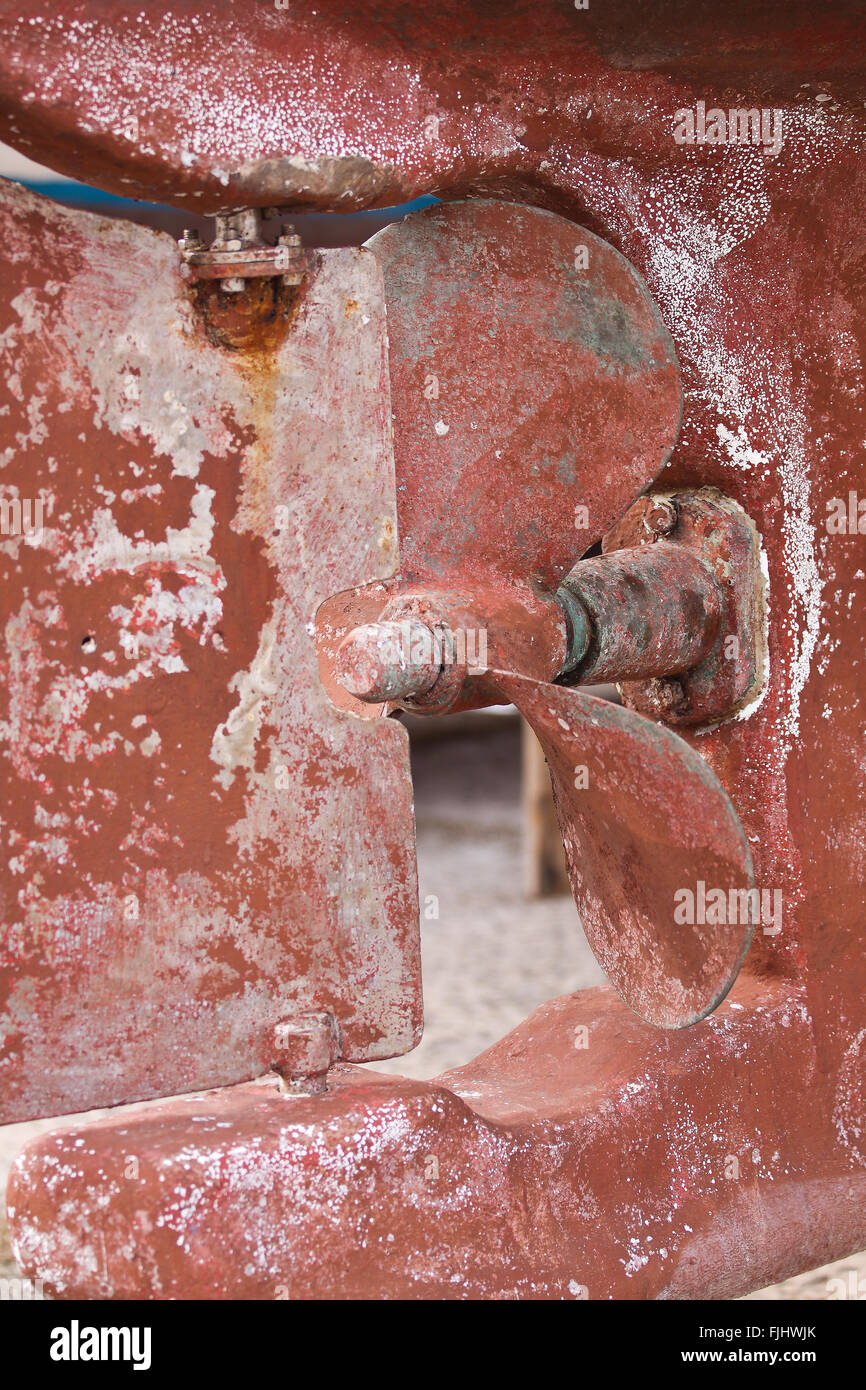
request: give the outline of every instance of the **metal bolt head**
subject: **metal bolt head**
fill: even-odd
[[[648,706],[660,718],[677,713],[681,713],[688,707],[688,698],[682,683],[677,677],[647,680],[645,690]]]
[[[296,287],[303,283],[305,271],[302,258],[303,254],[302,243],[300,236],[296,234],[294,227],[288,223],[284,223],[277,244],[284,249],[287,260],[285,272],[282,276],[282,282],[285,286]],[[295,266],[290,268],[290,262],[295,262]]]
[[[372,704],[406,699],[431,689],[439,677],[443,660],[441,641],[428,625],[415,617],[400,621],[381,621],[362,625],[352,630],[344,639],[337,653],[334,673],[341,685],[358,699]]]
[[[326,1012],[304,1012],[281,1021],[275,1027],[272,1067],[282,1079],[284,1092],[297,1094],[320,1094],[327,1090],[327,1073],[340,1053],[339,1028],[332,1014]]]
[[[675,504],[667,499],[656,499],[648,509],[644,517],[643,523],[646,530],[657,536],[670,534],[677,526],[678,516]]]

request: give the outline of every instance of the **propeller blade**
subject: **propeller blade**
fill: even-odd
[[[548,761],[573,894],[591,947],[618,993],[645,1021],[667,1029],[693,1025],[717,1007],[733,984],[751,940],[756,913],[752,860],[742,826],[721,783],[705,761],[675,733],[631,711],[575,689],[537,682],[499,671],[494,677],[503,697],[515,704],[536,732]]]
[[[680,425],[681,391],[673,343],[639,274],[613,247],[561,216],[538,208],[493,201],[470,201],[430,207],[382,230],[368,242],[383,270],[387,310],[402,578],[437,583],[484,576],[553,589],[579,556],[612,525],[657,475],[671,454]]]

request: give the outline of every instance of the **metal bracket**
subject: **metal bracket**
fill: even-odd
[[[691,549],[716,577],[723,606],[714,641],[694,665],[676,675],[618,682],[624,703],[632,709],[673,725],[714,725],[731,718],[758,699],[766,682],[766,613],[765,584],[760,561],[760,541],[756,527],[743,509],[714,488],[700,490],[656,493],[639,498],[602,541],[603,555],[662,542]],[[673,526],[669,522],[671,507],[676,514]]]
[[[237,293],[243,290],[248,279],[279,276],[286,286],[299,286],[308,268],[300,237],[290,224],[285,224],[275,245],[269,244],[263,239],[261,212],[256,209],[245,209],[216,219],[216,236],[209,248],[193,231],[186,231],[179,243],[182,255],[184,277],[191,283],[203,280],[218,280],[225,293]]]

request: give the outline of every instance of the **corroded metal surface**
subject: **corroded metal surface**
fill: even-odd
[[[744,825],[761,890],[783,894],[781,931],[757,936],[748,968],[796,977],[804,987],[821,1068],[844,1091],[852,1065],[863,1075],[863,983],[859,973],[866,852],[861,695],[865,566],[857,527],[827,527],[833,500],[865,492],[860,409],[864,241],[860,208],[866,200],[866,144],[862,104],[863,9],[857,4],[775,6],[744,1],[719,8],[652,13],[628,3],[576,12],[570,7],[496,7],[463,25],[455,12],[401,6],[400,41],[378,11],[358,16],[360,62],[376,62],[390,43],[398,45],[423,99],[430,60],[443,63],[442,27],[460,34],[461,103],[442,101],[444,147],[406,138],[406,110],[389,119],[387,101],[367,146],[391,131],[390,161],[405,193],[467,188],[540,200],[569,211],[624,253],[643,275],[674,338],[686,395],[680,445],[659,482],[667,489],[713,487],[740,504],[757,525],[768,579],[769,665],[763,697],[734,720],[706,733],[682,733],[718,774]],[[763,109],[782,126],[782,145],[676,142],[676,114],[700,104]],[[417,174],[428,147],[439,151],[440,168]],[[857,1135],[845,1124],[838,1144],[853,1153]],[[330,106],[338,123],[344,109],[336,95]],[[324,204],[325,164],[317,176]]]
[[[225,292],[239,293],[244,289],[245,280],[259,277],[280,276],[285,285],[300,286],[307,272],[309,257],[303,250],[301,239],[290,224],[285,224],[273,245],[263,237],[261,215],[257,210],[247,209],[235,215],[217,218],[216,237],[207,245],[192,232],[186,231],[179,243],[183,261],[182,275],[191,283],[209,279],[219,279]]]
[[[753,523],[737,505],[710,489],[677,493],[675,501],[654,493],[639,499],[603,541],[603,554],[579,560],[555,592],[567,633],[566,659],[556,665],[557,629],[545,633],[536,593],[511,594],[494,572],[484,590],[476,587],[473,610],[452,594],[398,581],[389,588],[405,591],[382,610],[376,622],[363,622],[350,631],[336,650],[320,645],[333,679],[360,701],[379,705],[386,700],[420,712],[442,712],[467,699],[471,686],[490,697],[489,669],[499,667],[577,685],[618,682],[630,707],[676,722],[707,727],[733,717],[760,698],[766,674],[766,603],[759,544]],[[465,629],[451,629],[456,616],[484,635],[484,661],[466,659]],[[534,651],[518,638],[525,628],[534,629]],[[659,699],[660,683],[678,693],[665,704]],[[485,637],[492,626],[497,639],[492,661]],[[342,615],[352,610],[351,596],[340,595]],[[358,594],[359,607],[371,602],[369,590]],[[462,632],[464,653],[457,652]]]
[[[628,706],[675,723],[707,727],[735,717],[761,698],[767,669],[766,630],[766,585],[761,566],[760,540],[753,522],[737,504],[711,488],[666,494],[652,493],[638,500],[603,539],[603,555],[581,560],[562,581],[557,594],[569,619],[569,658],[561,676],[572,684],[617,681]],[[667,701],[660,700],[660,678],[671,693]]]
[[[671,340],[642,281],[629,264],[603,242],[550,212],[498,202],[462,202],[426,209],[380,231],[368,244],[382,266],[387,304],[393,402],[401,581],[446,585],[495,580],[550,591],[589,544],[600,538],[663,467],[677,438],[682,394]]]
[[[642,674],[657,677],[677,671],[679,694],[675,707],[669,706],[663,714],[669,723],[707,727],[741,715],[762,698],[767,677],[767,605],[760,539],[754,524],[740,505],[712,489],[655,494],[639,499],[603,540],[604,558],[586,563],[603,567],[612,562],[628,566],[640,556],[679,549],[698,558],[711,577],[714,592],[708,604],[701,583],[676,583],[673,567],[668,573],[670,584],[660,583],[654,594],[652,625],[673,626],[672,617],[679,612],[680,645],[684,648],[702,626],[699,609],[704,609],[704,647],[696,660],[660,663]],[[657,681],[641,679],[635,664],[629,672],[622,663],[617,677],[625,704],[644,713],[659,713]],[[582,682],[593,678],[599,654],[592,652],[574,676]],[[607,610],[607,599],[596,583],[596,604]],[[581,590],[584,566],[576,566],[573,576]]]
[[[622,214],[632,218],[648,165],[669,197],[670,137],[658,139],[693,93],[737,106],[793,107],[802,134],[816,133],[813,83],[820,79],[843,106],[837,119],[848,122],[860,103],[864,17],[859,0],[836,0],[817,9],[810,0],[729,0],[724,6],[669,4],[650,11],[633,0],[614,0],[580,10],[566,0],[443,1],[434,8],[399,0],[294,0],[286,10],[269,3],[227,5],[219,0],[155,0],[134,15],[120,0],[67,0],[48,9],[34,0],[4,0],[0,12],[4,36],[0,60],[2,137],[34,158],[123,196],[144,197],[200,211],[274,205],[342,211],[401,204],[422,193],[513,193],[528,200],[595,213],[604,194],[619,185]],[[647,207],[659,232],[667,209]],[[719,187],[712,177],[705,192],[712,204]]]
[[[394,699],[416,712],[431,713],[499,700],[516,703],[536,730],[551,766],[571,879],[592,947],[612,982],[641,1016],[664,1027],[687,1027],[716,1007],[737,973],[752,935],[753,916],[699,922],[686,931],[675,917],[675,890],[703,883],[736,895],[754,888],[748,845],[724,790],[700,757],[672,735],[633,715],[524,676],[551,682],[565,663],[533,612],[565,577],[592,617],[592,642],[576,678],[590,681],[675,673],[694,667],[716,642],[725,610],[721,582],[699,548],[667,542],[570,564],[653,478],[674,445],[681,399],[674,356],[644,285],[594,237],[587,267],[575,265],[573,225],[553,214],[496,203],[469,203],[426,210],[378,234],[369,245],[382,263],[388,309],[402,564],[378,623],[355,627],[335,655],[337,677],[363,700]],[[433,646],[450,647],[460,632],[494,634],[480,671],[445,654],[431,661]],[[391,641],[399,617],[414,635],[419,659]]]
[[[718,636],[722,614],[721,587],[698,553],[665,542],[647,548],[619,551],[580,561],[562,582],[572,599],[583,605],[589,617],[590,638],[585,654],[568,678],[581,685],[663,675],[689,670],[703,658]]]
[[[133,24],[121,8],[81,2],[56,15],[9,6],[0,84],[7,137],[26,152],[111,188],[208,208],[276,203],[342,208],[397,202],[421,192],[496,194],[568,212],[624,254],[644,277],[675,342],[686,392],[681,444],[661,482],[667,489],[716,487],[756,520],[769,576],[769,670],[763,697],[733,722],[685,737],[715,770],[743,821],[761,891],[782,896],[780,920],[757,934],[745,974],[718,1014],[682,1034],[651,1033],[614,1002],[595,1014],[592,996],[549,1009],[465,1072],[458,1084],[485,1121],[437,1087],[357,1124],[358,1144],[348,1143],[337,1098],[304,1103],[286,1154],[267,1142],[286,1126],[286,1110],[250,1114],[247,1150],[239,1156],[222,1136],[203,1146],[201,1167],[182,1170],[189,1110],[167,1137],[167,1151],[138,1191],[115,1184],[101,1218],[113,1225],[111,1288],[161,1292],[289,1289],[294,1293],[363,1290],[605,1296],[728,1296],[862,1246],[866,1059],[862,941],[866,795],[861,698],[864,615],[862,390],[864,230],[863,9],[858,2],[736,0],[721,6],[528,5],[293,4],[289,11],[158,4]],[[97,1257],[79,1262],[58,1222],[60,1195],[88,1200],[63,1185],[50,1153],[20,1171],[15,1223],[28,1269],[50,1268],[58,1287],[87,1291],[103,1278]],[[759,109],[779,138],[678,142],[675,126],[713,107]],[[178,1184],[202,1171],[197,1231],[179,1209]],[[426,1157],[447,1158],[445,1188],[423,1203]],[[596,1045],[572,1051],[570,1030],[597,1021]],[[227,1238],[246,1253],[253,1231],[260,1238],[247,1263],[224,1260]],[[244,1098],[233,1092],[215,1101],[243,1125]],[[170,1251],[156,1217],[165,1210],[178,1228]],[[539,1150],[526,1134],[549,1103]],[[325,1154],[316,1167],[300,1167],[311,1150]],[[165,101],[151,100],[155,72]],[[422,1107],[434,1118],[412,1129]]]
[[[2,665],[2,905],[0,1115],[6,1121],[242,1080],[280,1060],[278,1024],[311,1009],[334,1014],[346,1056],[365,1060],[407,1050],[419,1035],[420,1001],[414,850],[406,733],[392,722],[364,723],[333,708],[318,680],[311,626],[318,602],[334,589],[388,575],[397,557],[381,277],[368,251],[327,252],[293,321],[276,322],[260,348],[234,352],[210,344],[179,273],[178,250],[166,236],[68,211],[8,184],[2,189],[3,497],[43,501],[42,528],[0,538]]]
[[[155,1110],[35,1139],[15,1162],[8,1193],[16,1256],[24,1269],[61,1297],[220,1299],[378,1298],[661,1299],[729,1298],[861,1248],[866,1242],[866,1187],[862,1145],[840,1143],[840,1130],[852,1140],[862,1094],[853,1057],[837,1083],[820,1070],[806,999],[788,985],[743,980],[717,1013],[698,1028],[667,1034],[641,1023],[607,988],[550,1001],[477,1060],[428,1084],[337,1066],[327,1096],[285,1098],[267,1081],[160,1104]]]
[[[516,704],[539,738],[548,761],[572,889],[591,948],[613,984],[632,1009],[649,1022],[668,1029],[690,1026],[716,1008],[737,976],[760,915],[760,895],[755,892],[751,855],[742,827],[721,785],[702,758],[674,733],[633,712],[579,691],[496,673],[502,696]]]

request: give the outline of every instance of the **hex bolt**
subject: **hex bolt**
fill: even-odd
[[[261,212],[257,209],[243,209],[224,215],[218,215],[216,219],[217,238],[214,242],[212,248],[232,252],[241,251],[245,245],[257,243],[261,237]],[[223,293],[242,293],[247,285],[245,278],[238,276],[231,276],[220,280],[220,287]]]
[[[643,522],[645,529],[656,536],[668,535],[675,530],[678,520],[678,515],[675,504],[671,501],[664,499],[656,499],[648,509],[644,517]]]
[[[303,250],[301,237],[297,234],[293,225],[289,223],[283,223],[278,241],[278,245],[286,248],[287,259],[291,267],[283,274],[282,279],[283,284],[289,286],[299,286],[303,281]]]
[[[381,703],[404,700],[430,690],[439,678],[443,665],[442,637],[426,623],[411,617],[403,620],[368,623],[355,628],[343,640],[336,655],[335,674],[338,681],[347,691],[364,702]]]
[[[282,1020],[275,1026],[273,1038],[272,1068],[280,1078],[280,1088],[284,1094],[316,1095],[326,1091],[328,1072],[340,1053],[340,1029],[334,1017],[329,1011],[306,1011]]]

